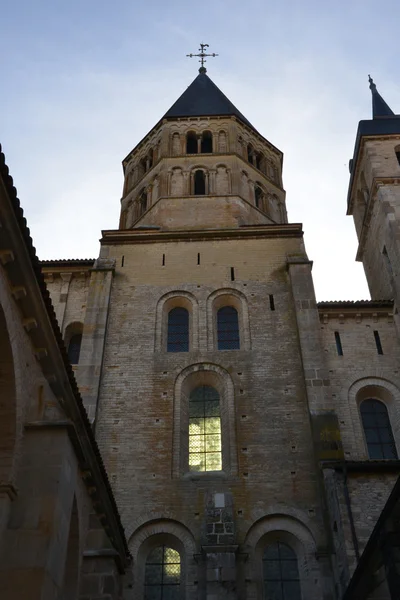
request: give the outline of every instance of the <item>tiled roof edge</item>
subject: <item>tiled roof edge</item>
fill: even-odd
[[[115,511],[116,518],[125,547],[126,555],[129,556],[129,552],[119,512],[97,442],[94,436],[92,428],[77,385],[73,371],[68,358],[64,343],[51,300],[50,295],[47,289],[41,270],[40,262],[36,254],[36,252],[27,222],[24,216],[13,180],[11,176],[0,143],[0,176],[3,181],[11,202],[17,222],[21,231],[42,296],[65,367],[70,385],[77,403],[82,419],[94,452],[98,460],[101,473],[103,477],[110,499]]]

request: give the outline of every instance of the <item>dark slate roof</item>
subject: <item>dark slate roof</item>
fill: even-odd
[[[391,109],[382,97],[377,90],[376,84],[375,84],[370,76],[369,77],[370,87],[372,95],[372,103],[373,119],[381,117],[386,117],[395,116],[394,112]]]
[[[193,117],[202,116],[235,116],[247,125],[253,128],[251,124],[205,73],[200,73],[191,84],[167,112],[163,118]]]
[[[348,308],[388,308],[393,307],[394,301],[390,299],[379,299],[375,300],[362,300],[350,301],[346,300],[334,301],[321,301],[317,303],[318,308],[321,309],[337,308],[341,309]]]
[[[389,135],[396,134],[400,134],[400,115],[395,114],[390,108],[382,97],[378,92],[375,84],[370,77],[370,87],[372,95],[372,108],[373,118],[370,120],[363,120],[359,122],[355,144],[354,153],[349,165],[350,171],[350,178],[347,201],[348,205],[348,214],[350,214],[350,206],[356,163],[361,143],[362,137]]]

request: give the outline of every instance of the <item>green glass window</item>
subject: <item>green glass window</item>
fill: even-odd
[[[189,351],[189,313],[185,308],[177,307],[171,310],[168,314],[168,324],[167,347],[167,352],[185,352]]]
[[[145,571],[145,592],[144,596],[145,600],[178,600],[180,597],[180,586],[181,564],[179,553],[174,549],[164,546],[158,546],[149,555],[146,562]]]
[[[301,594],[297,558],[293,550],[286,545],[279,542],[275,542],[266,546],[263,556],[263,572],[264,594],[264,600],[301,600]]]
[[[191,391],[189,402],[189,469],[192,471],[217,471],[222,470],[221,422],[220,415],[220,401],[218,392],[213,387],[207,386],[200,386]]]
[[[225,350],[240,349],[239,324],[237,310],[231,306],[226,306],[219,309],[217,313],[217,328],[218,350]]]

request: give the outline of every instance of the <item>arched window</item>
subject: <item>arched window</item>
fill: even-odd
[[[258,152],[255,155],[255,160],[256,168],[260,170],[263,170],[264,166],[264,157],[262,153]]]
[[[146,165],[147,169],[145,170],[151,169],[153,165],[154,156],[153,151],[154,150],[150,149],[148,155],[147,154]]]
[[[220,414],[220,400],[218,391],[214,388],[210,386],[203,385],[196,388],[190,393],[189,404],[189,471],[218,471],[222,470],[221,421]]]
[[[205,176],[204,171],[200,170],[196,170],[194,174],[194,195],[205,195],[206,191],[205,186]]]
[[[186,144],[186,153],[189,154],[197,154],[198,152],[198,144],[197,137],[196,133],[192,132],[187,133]]]
[[[252,165],[253,163],[253,149],[251,145],[249,144],[247,147],[247,156],[248,160]]]
[[[68,346],[67,352],[69,360],[72,365],[75,365],[79,363],[80,349],[81,351],[82,333],[77,333],[72,335],[69,341]]]
[[[263,576],[264,600],[301,600],[301,594],[298,567],[297,558],[293,550],[288,546],[279,542],[275,542],[266,546],[263,555]]]
[[[262,210],[263,208],[263,192],[260,186],[256,184],[255,189],[255,206],[260,209]]]
[[[168,314],[168,323],[167,346],[167,352],[185,352],[189,351],[189,315],[188,310],[182,307],[175,307]]]
[[[400,166],[400,145],[399,145],[395,147],[395,153],[399,164]]]
[[[212,144],[212,134],[210,131],[206,131],[202,133],[201,146],[201,153],[212,153],[213,149]]]
[[[143,188],[139,196],[139,215],[142,215],[147,209],[147,193],[145,189]]]
[[[239,323],[237,310],[232,306],[224,306],[217,311],[217,328],[218,350],[225,350],[240,349]]]
[[[181,561],[179,552],[167,546],[158,546],[151,551],[146,560],[145,573],[145,591],[144,596],[145,600],[179,600],[180,596]]]
[[[398,457],[386,405],[381,401],[374,399],[366,399],[361,404],[360,409],[365,436],[367,444],[369,459],[397,459]]]

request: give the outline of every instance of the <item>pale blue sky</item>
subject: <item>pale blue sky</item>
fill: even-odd
[[[394,111],[400,113],[400,72],[398,54],[400,3],[394,0],[337,0],[333,2],[294,0],[239,2],[222,0],[150,2],[75,0],[0,0],[0,65],[2,92],[0,96],[0,137],[40,258],[96,257],[101,229],[117,228],[122,182],[121,160],[151,128],[196,76],[198,64],[184,55],[197,50],[201,40],[221,56],[208,61],[208,74],[267,139],[284,151],[284,179],[290,221],[304,223],[306,249],[314,262],[314,277],[318,299],[354,299],[368,296],[361,265],[355,263],[356,239],[351,218],[345,216],[348,175],[347,163],[352,154],[358,121],[370,117],[371,105],[367,76],[371,71],[381,93]]]

